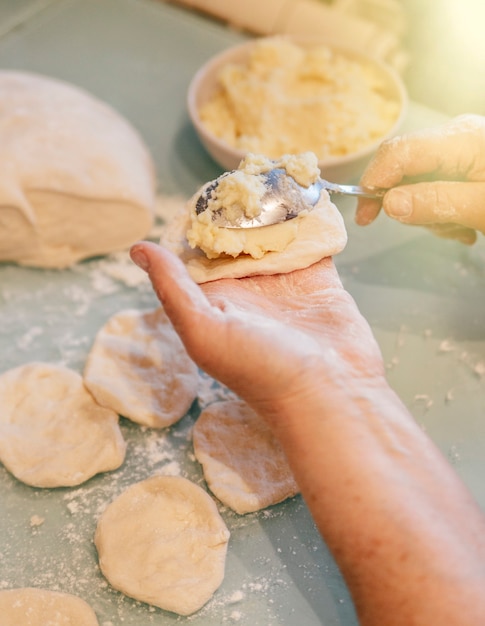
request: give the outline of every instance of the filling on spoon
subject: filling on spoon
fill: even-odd
[[[191,248],[201,249],[210,260],[225,256],[236,257],[244,253],[255,259],[259,259],[269,252],[281,252],[296,238],[299,227],[299,220],[304,219],[308,211],[301,212],[296,218],[279,223],[266,226],[249,228],[229,228],[218,225],[221,218],[228,223],[236,225],[243,219],[258,220],[268,188],[265,182],[265,174],[276,168],[281,168],[301,186],[308,187],[319,178],[320,172],[315,154],[309,152],[298,155],[287,155],[275,160],[260,155],[248,154],[240,164],[238,169],[227,173],[215,181],[211,181],[195,194],[189,203],[191,225],[187,232],[187,240]]]
[[[198,283],[202,283],[223,278],[234,278],[290,272],[307,267],[325,257],[339,253],[346,245],[347,235],[343,218],[336,206],[331,202],[327,191],[322,190],[316,204],[302,211],[294,218],[281,223],[254,228],[228,228],[217,225],[221,216],[233,223],[247,216],[256,220],[261,210],[261,201],[268,188],[262,184],[266,178],[266,172],[277,167],[284,170],[303,187],[311,185],[320,176],[316,157],[312,152],[298,155],[284,156],[276,161],[252,154],[242,161],[238,169],[202,186],[164,229],[160,243],[173,252],[183,261],[193,279]],[[292,198],[288,204],[292,211],[296,205]]]

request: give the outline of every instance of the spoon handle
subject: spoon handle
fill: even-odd
[[[330,193],[337,193],[373,199],[378,199],[383,197],[388,190],[387,188],[370,187],[372,188],[355,185],[343,185],[327,181],[322,179],[320,182],[322,187]]]

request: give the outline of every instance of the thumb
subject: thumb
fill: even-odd
[[[444,224],[456,224],[481,231],[485,231],[485,183],[474,182],[438,181],[401,186],[388,191],[384,198],[383,209],[389,216],[404,223],[419,225]]]
[[[130,252],[132,260],[148,274],[154,290],[168,316],[190,355],[196,362],[200,361],[199,353],[204,351],[205,345],[211,335],[210,326],[217,322],[217,310],[212,307],[198,285],[190,277],[182,261],[173,254],[162,247],[150,242],[141,242],[132,246]],[[205,332],[201,332],[201,328],[205,328]]]

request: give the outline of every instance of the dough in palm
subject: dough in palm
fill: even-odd
[[[211,597],[223,580],[229,532],[209,494],[187,479],[176,476],[156,476],[131,486],[109,505],[100,518],[95,535],[95,540],[101,570],[112,586],[123,593],[136,599],[182,615],[189,615],[200,609]]]
[[[14,71],[0,71],[0,223],[0,261],[9,261],[32,266],[61,268],[88,257],[123,249],[147,234],[153,221],[155,198],[155,175],[151,156],[136,130],[115,110],[84,91],[67,83],[40,75]]]
[[[20,588],[0,591],[0,622],[2,626],[98,626],[99,623],[94,612],[88,604],[80,598],[70,594],[35,588]]]
[[[199,189],[188,202],[184,210],[175,216],[162,235],[161,243],[182,259],[193,279],[199,283],[225,278],[237,278],[265,274],[287,273],[310,266],[325,257],[334,255],[342,251],[347,241],[347,234],[342,216],[324,189],[314,207],[300,199],[300,193],[296,193],[290,181],[295,181],[304,188],[308,188],[317,181],[320,174],[315,154],[304,153],[299,155],[286,155],[275,161],[261,155],[248,154],[237,170],[227,173]],[[261,220],[261,208],[265,203],[268,189],[267,174],[274,168],[286,171],[288,177],[282,179],[289,182],[283,184],[290,206],[298,213],[297,217],[280,223],[252,228],[225,228],[217,223],[221,216],[231,224],[238,224],[240,219],[249,219],[259,224]],[[201,196],[206,200],[202,203],[198,202]]]
[[[116,469],[123,463],[126,445],[119,428],[118,416],[114,411],[99,406],[85,387],[81,376],[68,368],[47,363],[33,362],[5,372],[0,377],[0,460],[11,473],[22,482],[35,487],[49,487],[72,486],[80,484],[98,473]]]
[[[296,227],[295,237],[282,252],[267,252],[261,259],[255,259],[248,255],[241,255],[235,258],[225,257],[210,259],[199,249],[193,249],[187,244],[186,233],[191,223],[186,210],[177,214],[166,228],[160,243],[181,258],[193,280],[199,284],[224,278],[239,278],[256,275],[266,275],[290,272],[307,267],[328,256],[332,256],[342,251],[347,243],[347,235],[342,216],[330,200],[326,192],[322,192],[322,196],[317,206],[307,216],[291,220],[292,224],[288,223],[290,228]],[[273,229],[273,226],[265,226],[266,231]]]
[[[231,400],[213,403],[203,411],[196,422],[193,431],[193,441],[195,456],[202,466],[206,481],[210,489],[219,500],[239,514],[253,512],[277,503],[298,493],[299,490],[282,449],[265,422],[243,401]]]
[[[88,357],[84,372],[85,383],[98,402],[137,423],[154,428],[168,427],[186,414],[197,394],[198,382],[198,368],[188,355],[162,307],[151,311],[126,310],[112,316],[98,332]]]

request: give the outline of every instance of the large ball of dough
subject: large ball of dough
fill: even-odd
[[[155,196],[155,177],[153,164],[147,148],[133,127],[113,109],[76,87],[44,76],[12,71],[0,71],[0,260],[38,267],[66,267],[81,259],[125,248],[148,233],[153,220]]]

